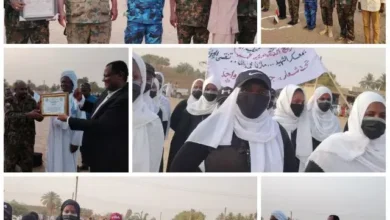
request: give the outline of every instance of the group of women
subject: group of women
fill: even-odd
[[[386,110],[384,98],[375,92],[364,92],[357,97],[348,120],[348,130],[343,133],[338,119],[332,112],[333,93],[326,87],[318,87],[309,101],[301,88],[295,85],[288,85],[281,91],[274,108],[275,94],[270,80],[267,75],[258,70],[249,70],[238,75],[233,90],[221,89],[220,80],[212,76],[205,80],[199,79],[195,80],[191,89],[191,96],[186,100],[181,101],[174,110],[167,126],[162,123],[163,119],[158,120],[157,109],[153,113],[142,99],[149,99],[139,95],[133,99],[133,172],[161,172],[164,137],[169,127],[175,132],[171,142],[167,164],[167,172],[311,172],[385,172],[385,144]],[[143,94],[147,75],[145,65],[140,57],[133,53],[133,85],[140,85],[141,90],[138,94]]]

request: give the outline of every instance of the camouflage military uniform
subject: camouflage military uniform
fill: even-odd
[[[335,0],[320,0],[320,4],[321,10],[322,18],[324,25],[329,26],[333,26],[333,10],[335,6]]]
[[[162,22],[163,16],[164,0],[128,0],[128,13],[127,11],[128,21],[127,26],[125,30],[125,44],[141,44],[145,37],[145,44],[161,44],[163,31]]]
[[[299,4],[300,0],[288,0],[289,10],[291,18],[291,22],[295,24],[296,23],[298,22],[299,16]]]
[[[15,172],[16,165],[19,165],[23,172],[32,172],[33,166],[33,158],[35,138],[35,126],[34,119],[29,119],[24,115],[32,110],[36,109],[36,101],[29,96],[27,96],[25,100],[19,101],[15,97],[11,97],[5,100],[5,108],[4,106],[5,114],[5,128],[4,137],[5,159],[5,172]]]
[[[107,44],[110,42],[111,32],[111,13],[109,0],[65,0],[66,14],[67,23],[65,32],[69,44]]]
[[[261,0],[261,5],[263,10],[269,10],[270,4],[270,0]]]
[[[254,44],[254,42],[257,32],[257,0],[240,0],[238,6],[237,11],[238,15],[238,19],[239,33],[236,34],[236,41],[240,44]]]
[[[194,44],[207,44],[209,39],[209,32],[207,28],[210,12],[211,4],[211,0],[176,0],[176,13],[178,21],[178,25],[177,29],[178,39],[180,44],[187,44],[191,43],[192,37]]]
[[[338,17],[339,23],[341,30],[340,38],[341,37],[351,41],[354,41],[355,37],[354,32],[354,15],[356,10],[357,4],[357,0],[336,0]]]
[[[5,16],[6,41],[6,43],[11,44],[27,44],[29,40],[34,44],[49,44],[49,22],[44,20],[40,21],[19,21],[19,12],[13,9],[10,4],[10,0],[4,0]]]

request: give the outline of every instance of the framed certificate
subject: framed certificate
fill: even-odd
[[[23,10],[20,14],[20,20],[22,21],[47,20],[52,19],[57,15],[58,11],[58,5],[57,0],[21,0],[25,5]]]
[[[42,94],[40,100],[40,104],[41,114],[44,116],[57,116],[63,114],[69,115],[69,100],[68,93],[53,93],[51,94]]]

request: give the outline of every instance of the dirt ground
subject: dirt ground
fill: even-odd
[[[261,29],[262,32],[261,39],[262,44],[272,44],[285,43],[296,44],[300,43],[305,44],[340,44],[334,40],[340,36],[340,29],[338,21],[336,9],[333,12],[333,31],[334,37],[330,38],[326,36],[321,36],[319,33],[324,27],[321,16],[321,12],[320,7],[317,11],[317,21],[316,19],[317,27],[312,31],[304,30],[303,27],[306,26],[306,20],[304,14],[304,4],[300,1],[300,12],[299,17],[300,21],[296,26],[291,26],[287,24],[290,20],[289,17],[275,25],[273,23],[273,17],[277,8],[276,1],[271,1],[271,6],[269,12],[262,12]],[[354,43],[359,44],[364,44],[364,31],[362,15],[360,12],[356,11],[354,19],[355,23],[355,36],[356,38]],[[386,15],[382,13],[380,21],[381,26],[380,31],[380,43],[386,43]],[[288,9],[287,5],[287,14],[289,14]]]
[[[168,137],[164,144],[164,170],[166,170],[166,163],[168,159],[170,145],[172,138],[174,134],[174,131],[170,129]],[[171,111],[173,111],[176,105],[181,101],[180,99],[172,98],[170,99],[171,107]],[[344,127],[347,121],[347,118],[340,118],[339,116],[340,124],[341,128],[345,128]]]

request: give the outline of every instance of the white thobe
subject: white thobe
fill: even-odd
[[[70,153],[70,145],[75,145],[80,147],[82,145],[82,141],[83,131],[72,131],[69,126],[67,122],[58,121],[57,117],[51,117],[48,140],[47,161],[46,172],[77,172],[77,162],[79,153],[79,149],[74,153]],[[85,111],[77,110],[77,114],[71,116],[75,118],[86,119]]]

